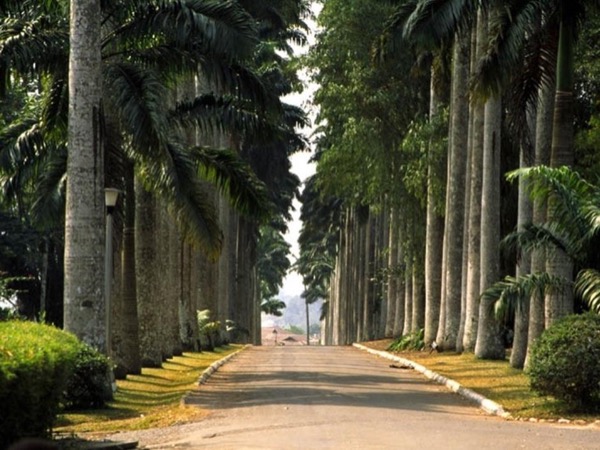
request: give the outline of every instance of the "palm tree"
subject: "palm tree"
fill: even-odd
[[[447,126],[442,108],[444,83],[443,70],[443,55],[450,47],[445,43],[436,43],[436,47],[433,51],[434,56],[431,64],[429,120],[433,130],[428,149],[426,220],[425,276],[425,342],[430,343],[435,340],[438,330],[440,311],[440,297],[442,293],[442,256],[444,228],[444,207],[440,205],[440,192],[444,192],[445,176],[441,168],[445,162],[445,157],[440,157],[441,152],[438,148],[444,145],[444,139],[439,130],[446,125],[446,138],[447,136]],[[388,20],[383,34],[376,44],[375,50],[377,59],[389,59],[397,57],[405,50],[406,38],[404,31],[407,21],[418,5],[418,0],[410,0],[398,5]],[[394,316],[395,316],[394,301],[396,286],[396,278],[392,277],[389,282],[388,298],[388,320],[386,335],[392,335]],[[397,252],[395,248],[397,239],[393,238],[391,242],[389,267],[395,265]],[[408,43],[417,47],[417,53],[426,54],[432,51],[429,47],[421,48],[420,42],[408,38]],[[397,221],[391,220],[390,236],[394,233]]]
[[[561,293],[574,287],[575,294],[593,309],[599,312],[600,284],[600,259],[596,250],[600,239],[598,202],[600,198],[600,188],[582,179],[580,175],[566,167],[552,168],[545,166],[539,166],[531,168],[520,169],[509,174],[510,179],[521,177],[526,180],[532,196],[536,200],[547,200],[552,197],[554,201],[555,214],[554,219],[545,225],[529,224],[521,231],[516,231],[505,238],[507,245],[517,247],[524,252],[542,248],[551,254],[557,251],[564,252],[577,270],[577,276],[573,285],[570,278],[558,276],[550,272],[536,273],[515,278],[509,277],[491,287],[483,295],[496,303],[496,310],[499,315],[519,307],[536,291]]]
[[[206,8],[195,1],[188,5],[162,4],[162,10],[153,4],[143,5],[130,4],[131,8],[111,9],[114,5],[107,3],[109,23],[112,27],[105,43],[105,77],[112,86],[105,100],[111,111],[117,111],[118,115],[109,117],[114,128],[129,136],[131,149],[139,167],[143,167],[151,186],[166,195],[177,205],[180,215],[190,225],[186,228],[215,255],[219,247],[219,231],[214,219],[210,219],[209,206],[197,187],[197,167],[193,159],[206,153],[205,149],[197,149],[193,156],[184,155],[182,146],[173,140],[172,123],[183,123],[191,119],[207,127],[218,123],[257,124],[256,111],[248,113],[234,99],[223,101],[210,97],[191,103],[192,113],[188,105],[179,108],[171,119],[162,105],[167,91],[162,86],[174,70],[187,70],[200,63],[210,76],[219,81],[222,87],[232,86],[238,94],[260,101],[262,106],[266,106],[268,95],[261,95],[261,84],[246,70],[235,63],[234,56],[242,54],[255,39],[253,27],[247,25],[249,18],[233,6],[227,5]],[[216,17],[222,16],[218,24],[230,22],[237,42],[232,56],[225,56],[226,27],[217,26],[219,42],[204,39],[202,48],[192,46],[184,47],[173,35],[174,28],[168,28],[169,20],[160,23],[167,26],[164,41],[154,40],[149,48],[144,37],[144,24],[156,28],[158,22],[152,20],[153,16],[162,15],[166,19],[177,17],[182,6],[192,13],[184,16],[193,19],[193,25],[187,29],[202,34],[199,12],[206,12]],[[60,88],[64,79],[61,71],[53,67],[48,112],[62,112],[60,105],[65,90]],[[228,187],[227,170],[203,170],[224,188]],[[200,166],[223,164],[232,160],[230,155],[220,159],[209,153]],[[170,55],[169,71],[164,71],[163,60],[155,55]],[[15,58],[29,53],[15,51],[7,55]],[[122,47],[131,55],[125,59],[118,50]],[[261,196],[255,188],[250,197],[257,199]],[[188,33],[187,37],[194,43],[197,36]],[[186,24],[175,19],[175,23],[186,29]],[[133,61],[143,64],[144,69],[134,66]],[[22,66],[27,67],[27,61],[18,61]],[[170,53],[166,50],[169,45],[175,50]],[[39,36],[33,36],[30,40],[35,43]],[[36,67],[46,68],[36,60]],[[64,51],[66,47],[57,45],[58,49]],[[217,47],[211,51],[210,42]]]
[[[498,87],[509,78],[508,74],[520,63],[522,49],[527,47],[527,42],[533,42],[542,52],[525,53],[537,61],[542,82],[547,83],[556,73],[551,165],[554,167],[569,166],[573,165],[573,86],[574,60],[573,55],[576,35],[586,13],[597,6],[596,2],[582,0],[575,2],[553,0],[541,2],[530,1],[517,3],[505,9],[497,24],[498,31],[496,41],[489,52],[487,68],[482,71],[482,78],[484,82]],[[546,299],[546,326],[573,310],[572,294],[567,290],[560,293],[550,293]],[[568,256],[558,251],[547,262],[547,270],[554,275],[561,277],[572,278],[573,270]],[[553,46],[552,33],[558,34],[557,59],[553,59]],[[553,207],[550,203],[548,212],[549,220],[553,220]]]
[[[330,298],[330,285],[334,284],[333,276],[334,266],[337,250],[338,233],[333,230],[339,229],[341,217],[341,200],[333,196],[322,198],[319,194],[316,175],[307,179],[300,198],[302,204],[301,213],[302,228],[299,236],[300,256],[294,265],[296,269],[303,277],[304,291],[302,295],[306,303],[310,304],[320,300]]]
[[[101,41],[101,13],[99,0],[71,0],[69,70],[69,156],[67,166],[67,174],[65,230],[65,249],[64,328],[72,332],[85,342],[101,351],[108,351],[105,335],[105,328],[104,257],[104,222],[105,218],[103,193],[104,183],[104,151],[102,139],[102,120]]]
[[[272,227],[263,226],[260,231],[261,235],[259,239],[257,251],[258,255],[257,265],[261,304],[261,309],[266,313],[264,306],[266,301],[268,305],[275,305],[275,309],[282,308],[271,302],[278,293],[283,281],[284,277],[291,265],[287,256],[289,252],[290,246],[285,240],[280,231]]]
[[[261,304],[261,311],[268,315],[272,315],[277,317],[281,317],[283,315],[282,308],[283,310],[286,306],[285,302],[275,298],[264,300]]]

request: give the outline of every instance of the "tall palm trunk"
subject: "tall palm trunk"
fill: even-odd
[[[67,194],[65,216],[64,290],[64,327],[84,341],[103,352],[108,351],[105,333],[106,321],[104,282],[105,211],[104,200],[104,154],[101,125],[101,107],[100,0],[71,0],[70,10],[69,99],[69,118],[68,133],[69,155],[67,165]]]
[[[484,144],[482,198],[481,235],[481,273],[480,290],[485,290],[499,279],[500,208],[500,163],[501,141],[500,136],[502,113],[501,98],[491,98],[486,102],[485,109]],[[478,358],[491,359],[503,359],[505,355],[503,343],[500,334],[500,325],[495,318],[493,304],[482,299],[480,303],[479,321],[475,354]]]
[[[236,302],[232,318],[242,332],[236,334],[236,342],[250,342],[256,344],[255,339],[255,316],[254,305],[255,301],[254,294],[254,275],[256,264],[256,245],[258,232],[255,222],[239,217],[237,228],[236,260],[237,264],[236,275],[236,294],[235,298]]]
[[[126,166],[125,189],[125,205],[121,275],[122,288],[121,292],[123,316],[122,321],[122,333],[123,341],[121,346],[122,356],[120,362],[125,373],[136,374],[141,373],[141,363],[139,337],[139,325],[137,303],[137,291],[135,257],[135,210],[134,165],[132,161],[128,161]]]
[[[412,278],[412,285],[413,287],[412,292],[413,296],[412,301],[413,306],[412,313],[412,317],[411,332],[417,332],[423,328],[424,328],[425,302],[424,291],[424,282],[422,274],[422,269],[420,265],[416,263],[413,265]]]
[[[370,340],[374,324],[372,314],[372,287],[374,275],[373,271],[375,262],[374,254],[375,240],[376,215],[370,211],[368,220],[363,226],[363,237],[361,248],[364,256],[361,261],[361,270],[362,272],[360,277],[362,285],[362,331],[358,338],[362,341]]]
[[[178,244],[180,273],[174,275],[179,277],[178,315],[180,339],[182,350],[198,350],[199,346],[199,331],[196,316],[196,310],[206,309],[199,306],[193,293],[198,292],[199,288],[195,291],[192,286],[193,282],[193,278],[200,278],[199,274],[194,273],[195,267],[194,262],[200,261],[195,257],[193,248],[183,240],[182,235]],[[196,97],[196,92],[197,88],[195,76],[190,75],[181,80],[176,87],[178,101],[185,101]],[[197,130],[191,127],[186,131],[185,138],[186,144],[191,147],[198,144]]]
[[[404,331],[404,318],[406,313],[405,308],[405,278],[406,254],[403,242],[406,237],[404,223],[407,220],[404,213],[400,218],[397,229],[398,233],[397,239],[398,245],[397,259],[395,265],[396,269],[394,275],[396,278],[396,292],[395,296],[396,302],[394,322],[393,333],[394,336],[401,336]]]
[[[395,206],[391,208],[391,216],[389,226],[389,247],[388,262],[387,266],[388,270],[387,297],[387,315],[385,327],[385,337],[391,337],[394,333],[394,322],[395,318],[397,301],[396,297],[397,291],[397,278],[395,274],[395,270],[397,262],[398,252],[398,223],[399,221],[398,208]]]
[[[166,212],[166,206],[164,200],[159,197],[155,200],[153,212],[155,219],[156,228],[154,232],[154,236],[156,249],[156,257],[150,269],[154,275],[155,279],[154,302],[154,308],[160,319],[159,325],[160,339],[158,343],[162,353],[162,359],[165,360],[173,356],[173,345],[171,336],[172,318],[172,312],[176,304],[172,304],[171,298],[172,284],[172,267],[171,254],[172,242],[170,230],[170,218]]]
[[[141,360],[143,366],[150,367],[160,367],[163,361],[161,323],[161,317],[160,304],[157,305],[158,296],[157,275],[155,270],[157,255],[157,249],[155,235],[157,228],[155,210],[156,201],[152,194],[146,190],[138,179],[135,187],[136,207],[135,216],[136,220],[135,239],[137,291],[138,305]]]
[[[182,288],[181,284],[182,280],[182,260],[181,256],[183,241],[176,223],[170,215],[165,215],[168,219],[168,250],[168,265],[167,269],[168,277],[168,292],[165,294],[166,308],[168,312],[169,321],[168,336],[171,355],[175,355],[180,356],[183,352],[180,327],[179,314],[179,306],[181,302],[181,296]]]
[[[466,224],[467,232],[467,260],[465,316],[465,329],[463,337],[463,346],[466,351],[474,351],[477,335],[479,315],[480,281],[481,274],[480,270],[481,258],[481,208],[483,173],[484,118],[484,103],[478,100],[472,100],[472,136],[470,177],[469,210],[468,220]],[[476,60],[480,58],[484,53],[487,33],[486,21],[480,11],[477,20],[476,43]]]
[[[224,235],[222,252],[217,263],[218,270],[217,299],[216,311],[213,311],[215,319],[224,325],[227,320],[231,318],[231,312],[234,306],[235,278],[235,263],[237,227],[237,218],[228,203],[219,195],[218,205],[219,209],[219,220],[221,224]],[[222,329],[219,340],[215,345],[219,345],[223,339],[230,339]]]
[[[460,325],[461,309],[461,294],[462,264],[465,180],[467,155],[468,121],[468,83],[470,40],[467,32],[457,36],[454,50],[453,61],[451,132],[450,155],[449,159],[450,171],[447,190],[448,202],[445,225],[447,230],[446,236],[447,258],[445,269],[445,326],[438,342],[442,349],[448,350],[455,349]]]
[[[413,307],[413,279],[412,275],[413,271],[413,264],[411,263],[406,266],[404,273],[404,314],[403,335],[409,335],[412,329]]]
[[[569,21],[565,19],[561,23],[560,27],[557,66],[557,74],[553,124],[552,151],[550,163],[552,167],[572,166],[574,161],[573,143],[574,133],[573,128],[574,106],[573,94],[574,50],[574,18]],[[546,294],[546,327],[568,314],[573,312],[573,294],[571,289],[565,289],[560,292],[556,291]],[[557,250],[548,257],[546,263],[546,271],[551,275],[562,277],[569,281],[573,280],[573,262],[569,256],[561,250]],[[548,221],[552,223],[554,216],[552,198],[548,203]]]
[[[510,366],[517,368],[523,368],[527,352],[527,339],[529,320],[529,298],[528,300],[517,306],[515,311],[514,328],[514,335],[510,360]],[[519,179],[518,210],[517,229],[522,231],[525,225],[531,222],[533,210],[531,201],[529,197],[526,182],[523,178]],[[522,253],[517,265],[516,271],[517,277],[531,273],[531,257],[529,253]],[[520,162],[519,166],[522,168],[529,166],[530,158],[526,147],[522,144],[520,152]]]
[[[443,234],[444,220],[437,207],[439,201],[436,197],[435,186],[435,177],[439,176],[440,171],[435,162],[432,146],[430,144],[427,168],[427,194],[426,217],[425,262],[425,308],[424,331],[424,341],[428,345],[434,341],[438,330],[441,291]],[[431,68],[429,122],[435,122],[439,114],[440,94],[440,70],[438,64],[434,63]]]
[[[389,202],[386,199],[382,213],[380,213],[379,238],[378,244],[376,250],[377,254],[378,268],[377,272],[379,282],[375,284],[375,297],[379,303],[377,309],[377,326],[376,337],[379,339],[386,337],[386,326],[388,318],[388,280],[384,278],[382,280],[381,274],[386,273],[389,269],[390,233],[390,224],[391,214]]]
[[[540,98],[538,104],[536,120],[535,153],[535,165],[548,165],[550,160],[552,137],[552,114],[554,107],[554,90],[548,87],[543,87],[540,92]],[[540,337],[545,327],[545,301],[544,296],[537,292],[531,295],[529,316],[528,339],[528,351],[525,362],[525,368],[528,364],[530,352],[534,342]],[[532,252],[531,259],[531,273],[545,272],[546,260],[545,251],[541,249],[537,249]],[[533,224],[544,224],[546,220],[546,203],[539,200],[534,200],[533,205]]]

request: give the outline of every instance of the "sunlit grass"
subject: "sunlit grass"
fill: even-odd
[[[428,351],[420,352],[413,351],[397,353],[402,357],[420,364],[433,371],[454,380],[463,386],[476,392],[502,405],[513,417],[527,419],[532,418],[552,420],[563,418],[574,420],[596,420],[600,417],[588,414],[576,414],[569,411],[564,404],[550,397],[540,396],[530,389],[529,378],[523,371],[510,367],[508,360],[500,361],[494,361],[482,360],[469,353],[459,354],[450,352],[440,353],[434,352],[430,354]],[[362,343],[377,350],[386,350],[392,339]]]
[[[181,400],[188,392],[196,388],[200,374],[214,362],[241,348],[240,346],[231,345],[217,349],[213,352],[195,353],[184,353],[165,362],[161,368],[144,368],[141,375],[128,375],[126,380],[117,380],[117,391],[114,399],[105,409],[71,412],[60,416],[55,431],[61,434],[89,432],[99,432],[128,431],[167,426],[194,421],[203,418],[207,412],[197,407],[183,405]]]

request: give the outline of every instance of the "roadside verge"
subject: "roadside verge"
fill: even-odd
[[[452,391],[462,396],[477,405],[488,414],[495,415],[507,419],[511,418],[510,413],[506,412],[501,405],[471,390],[466,388],[454,380],[450,379],[430,370],[423,366],[410,360],[397,356],[385,351],[375,350],[360,344],[354,342],[353,346],[369,353],[409,367],[422,374],[429,379],[445,386]]]

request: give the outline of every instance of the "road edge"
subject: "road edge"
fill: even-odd
[[[491,415],[495,415],[505,419],[509,419],[513,417],[499,404],[470,389],[466,388],[456,381],[434,372],[419,364],[405,358],[397,356],[385,351],[375,350],[358,343],[351,344],[356,348],[377,356],[408,366],[432,380],[447,387],[450,390],[462,396],[468,400],[476,404],[487,413]]]
[[[240,349],[214,362],[206,369],[202,372],[198,380],[198,385],[202,385],[206,383],[211,376],[222,366],[231,359],[252,345],[248,344]]]

